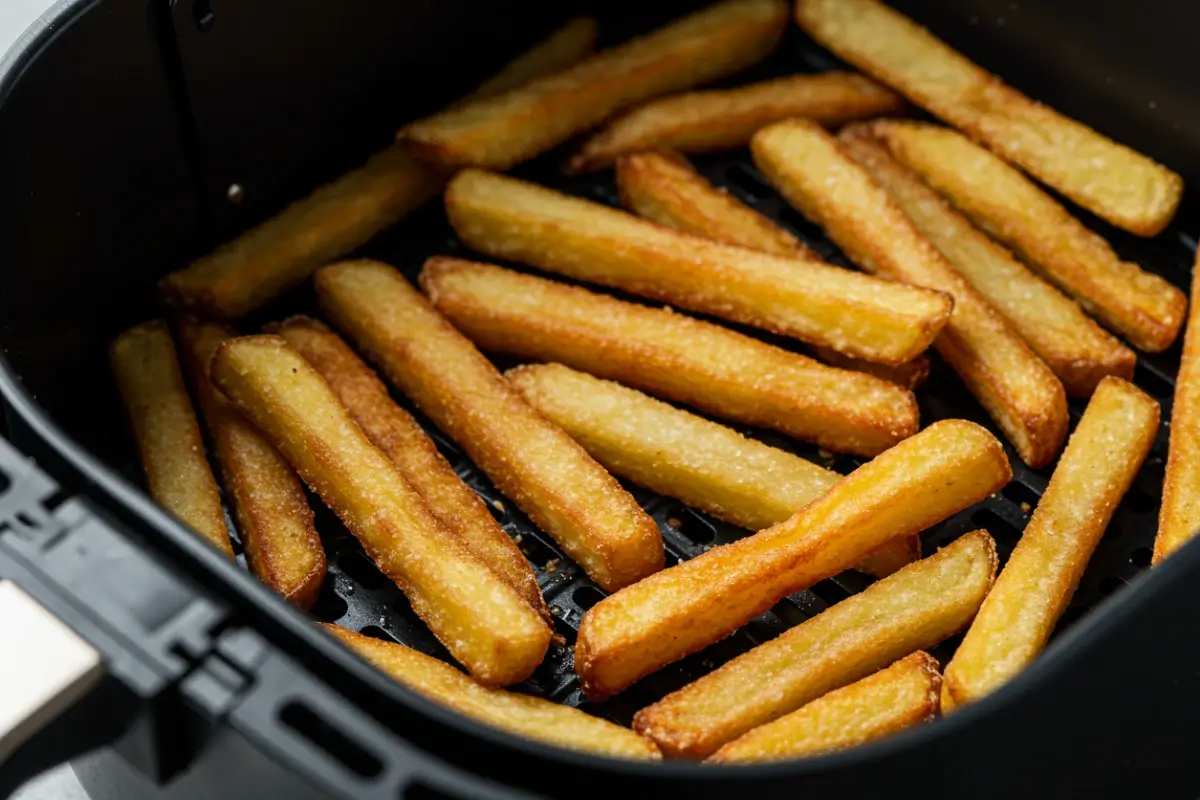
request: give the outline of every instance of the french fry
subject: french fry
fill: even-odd
[[[377,262],[348,262],[321,269],[315,279],[319,300],[328,315],[435,424],[457,441],[493,482],[601,586],[612,592],[661,569],[664,562],[662,539],[654,522],[622,487],[576,443],[533,410],[482,355],[392,268]]]
[[[963,536],[945,548],[833,606],[770,641],[751,650],[637,713],[633,728],[654,741],[667,755],[704,757],[756,727],[770,723],[830,691],[849,684],[914,651],[934,645],[966,627],[978,611],[994,579],[997,563],[994,542],[985,531],[976,531]]]
[[[518,547],[499,525],[479,496],[462,481],[415,419],[396,404],[381,381],[340,337],[319,321],[305,317],[293,317],[267,331],[280,335],[320,373],[369,439],[398,467],[405,480],[424,500],[432,513],[480,559],[518,591],[548,622],[553,622],[531,566]]]
[[[415,161],[398,143],[375,154],[361,167],[347,173],[192,264],[163,278],[160,291],[171,304],[226,318],[242,317],[292,286],[302,283],[322,264],[350,252],[439,193],[445,185],[446,174]],[[596,22],[588,17],[573,20],[521,56],[461,101],[466,102],[513,89],[539,76],[571,66],[592,50],[596,35]]]
[[[109,348],[110,364],[135,437],[148,492],[151,497],[232,559],[233,551],[216,481],[205,456],[202,436],[180,369],[171,335],[165,321],[155,320],[132,327],[114,339]]]
[[[916,652],[879,671],[848,686],[835,690],[772,722],[754,729],[720,748],[707,762],[714,763],[756,762],[789,759],[850,747],[882,738],[919,723],[931,721],[938,711],[941,680],[937,661],[926,653]]]
[[[419,281],[436,307],[481,348],[534,360],[556,362],[686,404],[726,419],[774,429],[834,450],[872,456],[916,432],[918,425],[916,402],[909,391],[864,374],[835,369],[735,332],[662,309],[649,308],[493,266],[446,258],[428,260]]]
[[[726,636],[785,597],[840,571],[891,539],[910,536],[976,502],[1008,482],[1012,472],[1001,445],[985,429],[963,420],[942,420],[863,465],[788,520],[735,543],[716,548],[603,599],[583,616],[575,650],[575,669],[589,698],[602,698],[625,689],[639,679]],[[885,581],[904,575],[911,565]]]
[[[922,354],[947,322],[953,303],[947,295],[868,276],[816,261],[780,257],[702,239],[655,225],[618,210],[517,179],[477,170],[464,170],[451,181],[444,196],[447,213],[459,237],[471,247],[490,256],[517,261],[572,278],[613,287],[667,303],[790,336],[875,362],[902,363]]]
[[[1171,220],[1181,198],[1182,178],[1151,159],[1027,97],[983,69],[904,16],[875,0],[796,0],[795,15],[800,27],[843,59],[891,87],[1097,215],[1122,228],[1144,236],[1155,235]]]
[[[1064,388],[1054,374],[1008,326],[1006,322],[915,228],[912,222],[863,167],[841,148],[836,139],[812,122],[792,119],[760,130],[752,140],[752,152],[756,165],[792,206],[816,223],[859,265],[872,274],[945,292],[954,298],[953,314],[935,346],[1014,444],[1021,458],[1034,469],[1048,464],[1057,453],[1067,432],[1068,416]],[[870,152],[857,155],[869,160]]]
[[[633,104],[661,94],[687,89],[734,73],[764,58],[775,46],[787,27],[787,6],[783,0],[726,0],[649,34],[597,54],[568,69],[535,80],[506,93],[457,106],[402,128],[397,138],[422,159],[447,169],[476,165],[503,170],[534,157]]]
[[[523,737],[569,749],[622,758],[658,761],[661,757],[655,745],[632,731],[569,706],[565,706],[536,697],[481,686],[448,664],[399,644],[383,641],[328,624],[317,624],[352,650],[403,685],[437,703],[483,723]]]
[[[1173,404],[1170,420],[1169,448],[1162,493],[1162,500],[1152,560],[1156,565],[1200,530],[1200,318],[1195,310],[1200,302],[1200,280],[1192,279],[1191,312],[1187,324],[1180,363],[1176,378]],[[1200,270],[1194,269],[1193,275],[1199,274]]]
[[[1154,441],[1159,421],[1159,404],[1128,382],[1111,376],[1101,382],[1071,438],[1038,505],[999,578],[947,668],[942,691],[944,708],[953,708],[981,698],[1018,674],[1043,648],[1071,598],[1089,560],[1122,497],[1128,489]]]
[[[219,345],[237,335],[223,324],[186,317],[178,325],[180,349],[213,445],[221,479],[239,530],[248,567],[257,578],[298,607],[306,610],[315,600],[326,573],[326,557],[303,486],[284,458],[211,383],[207,369]]]
[[[1174,341],[1185,318],[1186,299],[1182,292],[1159,276],[1142,270],[1138,265],[1121,260],[1104,239],[1087,228],[1051,197],[1015,169],[952,130],[922,123],[890,121],[872,124],[872,133],[896,159],[910,168],[985,231],[1012,248],[1021,257],[1111,329],[1149,353],[1162,351]]]
[[[615,119],[588,140],[568,163],[568,173],[579,173],[607,167],[622,155],[655,150],[666,150],[694,154],[746,146],[755,130],[786,118],[803,117],[828,125],[899,112],[905,102],[891,91],[862,76],[845,71],[790,76],[728,89],[686,93],[648,102]]]
[[[812,261],[819,257],[793,234],[747,206],[727,192],[712,185],[681,156],[663,153],[637,153],[618,157],[615,173],[622,204],[631,211],[653,222],[699,237],[786,257]]]
[[[417,614],[450,652],[480,683],[505,686],[526,679],[544,658],[552,630],[516,591],[473,555],[455,535],[446,530],[386,456],[372,445],[326,382],[305,359],[277,335],[259,335],[228,340],[219,347],[210,367],[212,381],[263,433],[352,532],[381,571],[403,591]]]
[[[1106,374],[1131,379],[1137,356],[1083,313],[1079,306],[1033,273],[1006,250],[974,226],[909,169],[895,160],[875,141],[869,122],[843,128],[838,137],[844,149],[886,190],[924,236],[1001,315],[1059,377],[1070,396],[1089,397]]]
[[[924,355],[898,365],[886,365],[855,358],[826,347],[814,347],[813,350],[818,359],[837,368],[863,372],[893,383],[910,390],[916,390],[928,377],[931,365],[929,357]]]
[[[535,409],[577,441],[610,472],[666,496],[672,497],[732,524],[755,531],[781,522],[835,485],[842,476],[799,457],[748,438],[735,431],[649,397],[633,389],[587,375],[558,364],[525,365],[508,371],[506,377]],[[919,537],[891,541],[854,568],[882,577],[920,557]]]

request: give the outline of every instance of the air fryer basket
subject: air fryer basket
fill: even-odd
[[[1189,737],[1170,733],[1200,701],[1200,651],[1191,632],[1200,615],[1200,549],[1189,545],[1147,579],[1167,444],[1167,423],[1095,554],[1049,651],[1012,686],[935,724],[867,747],[793,764],[725,769],[616,763],[516,740],[442,711],[382,677],[320,634],[299,614],[208,549],[133,488],[140,479],[103,354],[108,340],[125,326],[155,313],[152,279],[261,217],[383,142],[399,121],[441,105],[574,9],[538,2],[420,4],[357,0],[335,10],[315,2],[217,3],[90,0],[58,5],[54,22],[0,71],[0,185],[3,276],[0,281],[0,388],[9,406],[10,438],[52,475],[58,491],[17,480],[28,467],[0,458],[0,577],[12,578],[66,619],[117,665],[148,658],[155,680],[130,681],[131,669],[113,669],[102,696],[66,713],[56,725],[77,734],[77,718],[102,715],[122,757],[183,796],[191,793],[322,792],[361,796],[505,794],[513,787],[551,795],[680,790],[697,796],[752,791],[929,789],[982,795],[1032,789],[1111,792],[1145,769],[1158,781],[1188,774]],[[1182,10],[1163,0],[1120,20],[1117,3],[1027,10],[1014,2],[895,3],[1021,88],[1200,179],[1200,118],[1191,118],[1186,73],[1167,69],[1189,53]],[[573,672],[571,646],[582,615],[604,594],[491,485],[448,438],[426,426],[461,477],[484,496],[532,562],[561,636],[534,677],[516,689],[572,705],[585,705]],[[314,500],[330,570],[312,616],[444,657],[446,653],[331,513]],[[586,710],[627,725],[635,710],[868,585],[869,578],[849,571],[787,599],[731,637]],[[974,528],[989,529],[1004,560],[1011,551],[1052,470],[1029,471],[1009,449],[1015,477],[1009,487],[923,534],[927,553]],[[830,262],[850,266],[840,252],[766,186],[743,151],[695,160],[704,175],[795,231]],[[429,254],[468,254],[435,202],[376,238],[359,253],[394,264],[412,280]],[[662,529],[670,565],[747,534],[668,499],[629,487]],[[1195,247],[1190,203],[1168,230],[1153,240],[1137,239],[1086,217],[1123,255],[1186,289]],[[951,370],[935,356],[931,377],[917,392],[923,424],[955,416],[994,427]],[[793,29],[772,59],[728,83],[840,67],[835,59]],[[611,174],[563,180],[560,150],[518,169],[515,174],[616,206]],[[600,14],[606,40],[622,38],[680,13],[686,2],[645,9],[626,1]],[[1135,381],[1169,412],[1179,345],[1160,355],[1140,355]],[[861,463],[771,433],[744,431],[844,473]],[[306,285],[241,323],[243,331],[315,305]],[[1114,53],[1099,53],[1114,31],[1143,28],[1172,21],[1156,50],[1140,39]],[[75,736],[57,749],[28,750],[20,764],[26,771],[98,743]],[[31,505],[51,511],[33,526],[17,514]],[[170,596],[177,605],[153,620],[152,602]],[[246,202],[227,202],[226,186],[242,185]],[[122,580],[141,591],[111,598]],[[933,651],[945,662],[956,640]],[[1085,403],[1072,401],[1074,423]]]

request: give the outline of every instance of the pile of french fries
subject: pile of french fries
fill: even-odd
[[[727,0],[651,33],[595,54],[596,21],[575,19],[459,103],[400,129],[396,143],[362,166],[162,281],[162,295],[182,315],[139,325],[114,340],[109,354],[153,497],[230,557],[234,554],[218,487],[223,486],[249,570],[301,609],[311,606],[325,574],[325,554],[304,485],[335,513],[463,669],[355,631],[327,630],[398,681],[444,705],[520,736],[625,759],[691,758],[724,763],[797,758],[878,739],[977,700],[1011,681],[1044,649],[1116,507],[1143,465],[1159,426],[1159,405],[1131,383],[1137,351],[1158,352],[1172,345],[1187,317],[1181,290],[1121,258],[1038,183],[1119,227],[1146,237],[1162,231],[1178,205],[1183,182],[1165,167],[1028,98],[876,0]],[[608,594],[584,615],[574,647],[574,667],[587,698],[599,701],[722,639],[788,596],[849,568],[874,576],[874,584],[636,713],[632,729],[502,688],[526,680],[546,656],[554,623],[529,562],[410,414],[397,405],[380,375],[457,444],[495,485]],[[1013,477],[1006,447],[980,425],[950,418],[921,427],[914,392],[930,370],[930,348],[958,374],[1021,460],[1034,469],[1056,463],[1047,489],[1002,571],[991,535],[979,529],[922,558],[919,533],[997,492]],[[1200,528],[1200,322],[1189,320],[1176,395],[1156,563]],[[481,255],[534,267],[540,276],[462,258],[429,258],[415,286],[387,263],[339,259],[437,194],[459,239]],[[861,272],[827,264],[799,237],[706,180],[686,156],[744,147],[778,194],[838,245]],[[675,499],[754,533],[666,569],[662,533],[617,478]],[[787,32],[789,21],[860,71],[791,76],[723,90],[692,91],[764,60]],[[624,211],[500,174],[585,132],[565,171],[614,169]],[[227,324],[310,277],[325,322],[303,316],[239,334]],[[727,423],[763,427],[864,461],[845,476],[727,428]],[[963,631],[966,637],[945,665],[922,652]],[[750,335],[748,328],[798,341],[814,358]],[[1090,398],[1070,437],[1067,397]],[[530,362],[501,374],[483,352]],[[604,294],[602,286],[651,301],[646,305]],[[912,105],[953,127],[915,118]]]

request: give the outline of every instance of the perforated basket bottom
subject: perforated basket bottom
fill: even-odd
[[[573,668],[573,643],[582,615],[605,595],[548,537],[536,529],[443,434],[421,419],[462,479],[483,496],[532,563],[560,634],[535,676],[515,689],[570,705],[585,705]],[[1162,355],[1140,355],[1135,382],[1162,404],[1164,422],[1148,460],[1115,515],[1057,629],[1063,630],[1106,596],[1121,589],[1149,565],[1161,492],[1174,379],[1179,357],[1179,344]],[[312,613],[316,618],[451,659],[412,611],[406,599],[378,570],[332,514],[313,498],[329,559],[328,577]],[[618,696],[587,710],[627,725],[633,712],[870,584],[870,577],[849,571],[788,598],[723,641],[649,677]],[[926,554],[968,531],[985,527],[996,540],[1002,562],[1008,558],[1053,470],[1032,471],[1024,466],[1006,443],[1015,478],[1005,489],[923,533]],[[746,152],[695,159],[695,164],[710,180],[793,231],[831,263],[854,267],[820,231],[787,206],[754,169]],[[360,253],[396,265],[414,282],[425,258],[435,254],[472,255],[457,239],[436,202],[378,237]],[[668,566],[748,535],[744,531],[635,486],[627,486],[663,531]],[[1186,288],[1196,242],[1174,227],[1153,240],[1136,239],[1083,215],[1122,255]],[[923,426],[944,418],[964,418],[981,423],[1005,439],[952,371],[934,353],[931,376],[917,391]],[[558,172],[561,151],[517,171],[521,176],[614,206],[618,204],[611,172],[565,181]],[[794,32],[772,61],[734,81],[743,82],[794,72],[842,68],[838,62]],[[816,447],[772,433],[735,426],[744,433],[845,474],[863,461],[819,451]],[[281,300],[244,328],[300,310],[313,311],[312,291],[306,287]],[[944,664],[957,645],[957,637],[933,649]],[[797,343],[738,328],[778,345],[804,351]],[[1071,402],[1072,428],[1086,402]]]

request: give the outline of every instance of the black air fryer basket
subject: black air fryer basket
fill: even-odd
[[[732,796],[853,796],[904,790],[952,796],[1107,796],[1134,790],[1160,795],[1200,795],[1191,724],[1200,710],[1200,544],[1193,543],[1149,573],[1167,441],[1167,425],[1100,545],[1049,650],[1012,684],[950,717],[871,745],[794,763],[721,769],[619,762],[550,748],[489,729],[433,705],[367,666],[146,498],[104,353],[115,333],[155,313],[154,280],[265,217],[385,144],[402,122],[438,109],[584,6],[546,0],[338,0],[61,0],[0,64],[0,386],[10,446],[0,439],[0,573],[83,637],[103,658],[92,679],[51,707],[11,753],[0,730],[0,797],[43,768],[96,750],[75,767],[94,797],[313,797]],[[1036,3],[993,0],[908,0],[894,4],[1012,84],[1171,166],[1200,186],[1200,91],[1190,69],[1199,10],[1166,0]],[[333,516],[315,502],[330,569],[312,616],[439,655],[445,652]],[[573,705],[585,705],[573,673],[571,645],[582,614],[604,594],[508,503],[501,519],[531,559],[563,640],[521,690]],[[787,599],[733,636],[588,711],[627,724],[636,709],[865,586],[866,579],[848,572]],[[1006,558],[1046,484],[1050,471],[1029,471],[1014,457],[1012,485],[924,534],[927,552],[974,528],[988,528]],[[832,263],[849,265],[837,249],[779,199],[741,152],[696,160],[706,176],[792,229]],[[414,275],[429,254],[465,253],[435,202],[381,235],[360,251]],[[1187,289],[1195,245],[1196,207],[1187,201],[1172,226],[1155,239],[1136,239],[1086,217],[1122,254]],[[670,564],[745,534],[676,503],[633,488],[662,529]],[[932,377],[918,392],[923,423],[956,416],[995,426],[936,356]],[[658,25],[698,4],[624,2],[597,3],[604,45]],[[839,65],[793,27],[776,55],[732,83]],[[556,151],[516,173],[606,203],[617,203],[609,174],[563,181]],[[1162,355],[1141,355],[1135,381],[1170,410],[1179,344]],[[467,482],[491,501],[503,499],[448,438],[430,431]],[[245,328],[314,306],[310,288],[303,286],[248,320]],[[859,462],[755,431],[768,441],[845,472]]]

